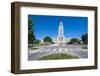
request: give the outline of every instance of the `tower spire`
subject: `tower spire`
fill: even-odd
[[[59,22],[60,22],[60,26],[63,26],[62,19],[62,17],[60,15]]]
[[[59,21],[60,20],[59,22],[63,21],[62,20],[60,15]]]
[[[62,17],[60,15],[59,20],[60,24],[59,22],[58,33],[57,42],[60,44],[64,43],[65,39],[64,36],[64,32],[62,20]]]

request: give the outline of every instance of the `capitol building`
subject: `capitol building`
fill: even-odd
[[[57,39],[56,43],[59,45],[62,45],[66,43],[65,41],[64,30],[63,24],[61,20],[60,19],[60,23],[58,27],[58,35],[56,41]]]
[[[63,45],[67,43],[68,41],[69,43],[71,38],[65,38],[64,33],[64,28],[61,18],[60,21],[58,28],[58,33],[57,38],[52,38],[53,42],[57,45]],[[45,41],[41,40],[42,43],[45,43],[43,42]]]

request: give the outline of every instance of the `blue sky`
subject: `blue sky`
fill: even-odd
[[[50,36],[52,38],[56,38],[58,34],[58,27],[60,22],[60,18],[61,18],[64,28],[64,36],[67,38],[81,38],[81,34],[82,36],[83,34],[88,32],[88,17],[81,17],[67,16],[52,16],[38,15],[28,15],[28,19],[31,19],[34,25],[34,32],[37,40],[38,38],[40,40],[47,36]]]

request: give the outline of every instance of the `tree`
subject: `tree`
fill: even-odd
[[[69,41],[73,44],[77,43],[77,45],[80,41],[80,40],[76,38],[73,38]]]
[[[33,44],[36,39],[34,33],[34,31],[33,26],[34,26],[31,19],[29,19],[28,22],[28,41],[29,45],[31,42]]]
[[[48,36],[44,38],[44,42],[51,43],[52,43],[52,41],[51,37]]]
[[[84,34],[83,34],[81,38],[84,44],[87,44],[88,42],[88,34],[86,33]]]
[[[40,44],[40,40],[35,40],[34,43],[36,44]]]

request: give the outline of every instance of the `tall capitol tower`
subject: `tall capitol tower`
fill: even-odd
[[[61,18],[60,19],[60,23],[58,29],[58,30],[57,43],[58,45],[62,45],[65,44],[65,40],[64,33],[64,29],[63,24]]]

